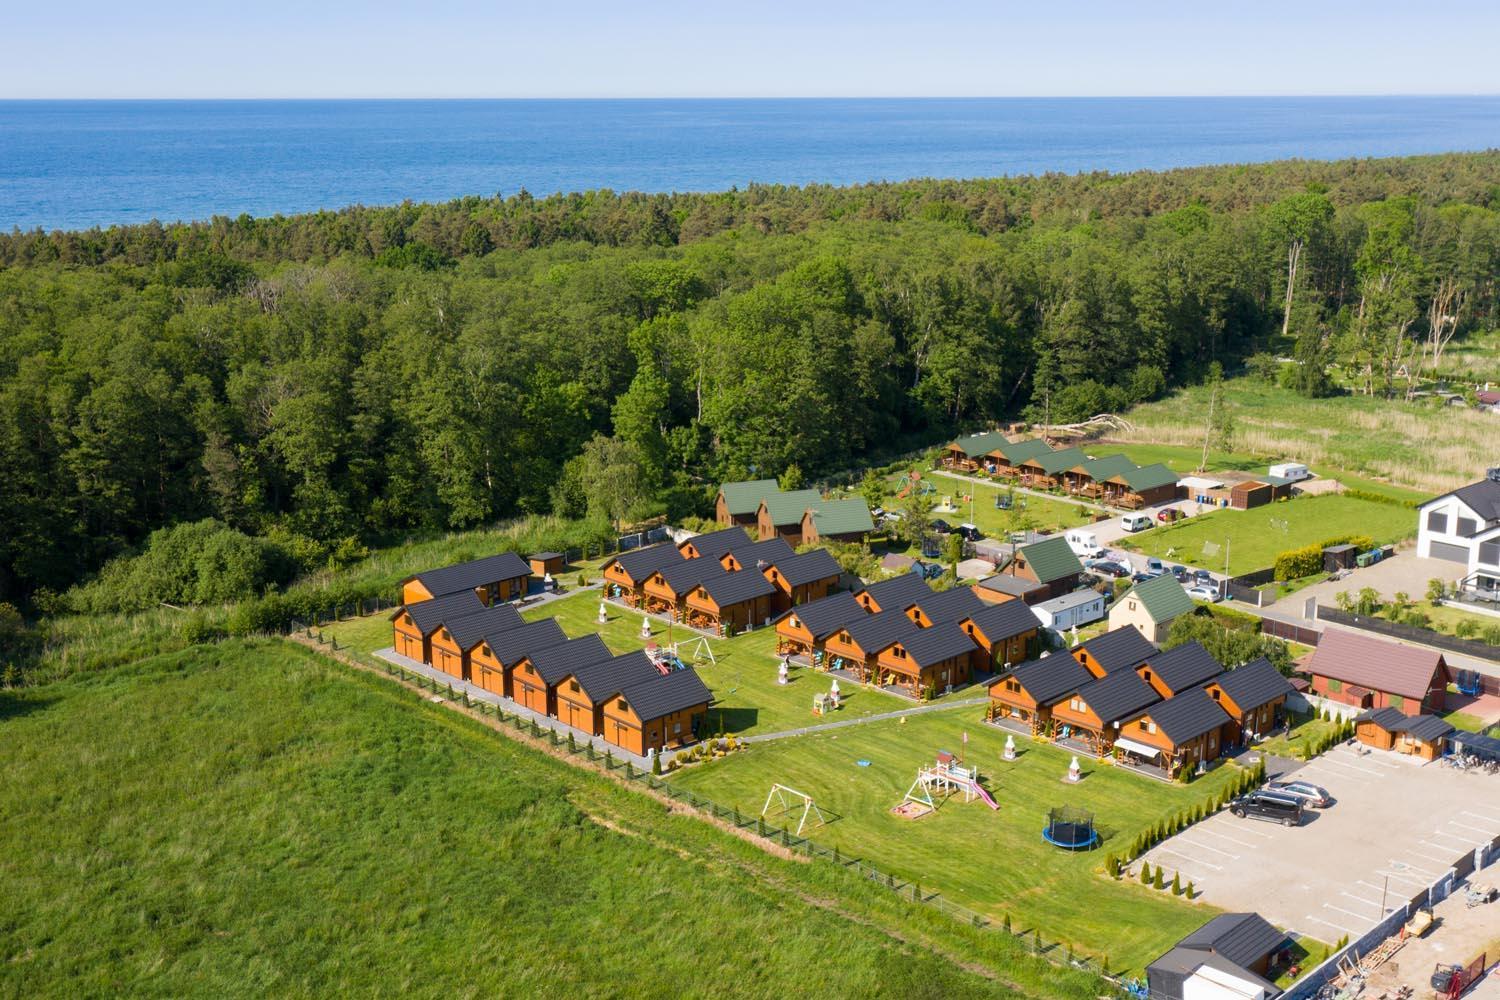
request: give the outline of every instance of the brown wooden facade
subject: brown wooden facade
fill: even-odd
[[[1223,747],[1221,729],[1213,729],[1181,744],[1176,744],[1155,722],[1149,712],[1122,724],[1115,738],[1124,738],[1150,746],[1160,751],[1159,767],[1167,777],[1175,777],[1184,768],[1195,768],[1200,761],[1212,761],[1219,757]],[[1126,748],[1115,746],[1116,756],[1127,753]]]
[[[658,718],[644,720],[637,714],[624,695],[614,695],[606,702],[601,711],[602,736],[608,742],[643,757],[652,748],[658,751],[682,746],[694,741],[695,727],[701,728],[708,708],[707,702],[674,712]]]
[[[977,647],[974,657],[977,665],[981,666],[989,673],[1003,668],[1006,663],[1017,664],[1027,659],[1030,651],[1038,642],[1039,630],[1032,629],[1015,636],[990,637],[971,618],[960,621],[960,626]]]
[[[839,580],[839,574],[795,586],[790,585],[781,575],[775,566],[771,565],[763,569],[763,576],[777,589],[770,602],[773,614],[779,614],[796,605],[807,603],[827,596],[835,590]]]
[[[855,642],[846,630],[842,629],[828,637],[824,644],[825,660],[831,661],[835,657],[842,659],[844,668],[850,670],[861,681],[869,680],[876,668],[878,651],[866,651]]]
[[[1285,702],[1285,696],[1281,695],[1260,705],[1246,706],[1238,704],[1217,681],[1210,681],[1206,687],[1209,694],[1229,716],[1231,721],[1226,727],[1224,737],[1226,745],[1237,745],[1245,733],[1268,734],[1273,728],[1278,714]]]
[[[483,604],[487,606],[526,596],[529,584],[529,578],[525,576],[488,582],[473,589]],[[441,596],[432,594],[426,586],[416,577],[402,583],[402,604],[411,604]]]
[[[763,595],[725,606],[717,604],[701,584],[687,593],[685,601],[685,620],[694,627],[714,629],[727,628],[737,633],[764,622],[771,615],[771,595]]]
[[[482,689],[507,698],[511,696],[510,680],[509,673],[496,657],[487,643],[482,643],[470,652],[470,679]]]
[[[1363,744],[1377,749],[1386,750],[1394,749],[1395,741],[1395,734],[1383,727],[1373,720],[1366,719],[1356,722],[1355,729],[1356,739]]]
[[[428,636],[423,635],[407,611],[403,610],[393,620],[393,646],[397,653],[423,663],[430,663],[431,655]]]
[[[468,654],[462,650],[446,627],[439,627],[432,635],[429,642],[431,657],[429,665],[453,677],[464,680],[469,680],[470,669]]]
[[[949,685],[955,686],[966,683],[972,678],[972,653],[966,653],[919,667],[911,658],[903,643],[898,641],[878,653],[874,661],[883,681],[891,681],[915,697],[928,690],[942,691]]]
[[[510,680],[510,698],[517,703],[543,716],[556,716],[556,688],[548,685],[528,658],[524,658],[508,672]]]
[[[767,504],[763,501],[758,509],[756,517],[756,530],[758,540],[765,541],[779,536],[794,548],[803,543],[802,520],[789,524],[775,525]]]
[[[687,609],[687,597],[693,587],[686,587],[680,591],[676,591],[659,570],[646,579],[642,589],[645,608],[650,612],[665,614],[670,613],[677,619],[682,619]]]
[[[1082,697],[1075,693],[1058,700],[1051,708],[1051,719],[1054,726],[1069,726],[1073,739],[1078,739],[1090,746],[1094,752],[1102,756],[1112,748],[1114,736],[1111,727],[1105,724]]]
[[[1051,717],[1050,704],[1041,703],[1014,677],[1006,677],[995,682],[989,688],[989,703],[987,716],[990,720],[1011,719],[1029,725],[1033,737],[1046,734],[1048,723]]]

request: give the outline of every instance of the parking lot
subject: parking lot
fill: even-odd
[[[1328,810],[1307,810],[1302,826],[1293,828],[1221,812],[1149,850],[1145,860],[1192,881],[1205,902],[1225,909],[1257,911],[1278,926],[1330,943],[1346,934],[1356,937],[1438,879],[1462,855],[1500,835],[1500,776],[1462,772],[1382,750],[1362,754],[1346,743],[1306,765],[1289,776],[1323,785],[1335,801]]]

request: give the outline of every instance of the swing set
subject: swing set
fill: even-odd
[[[800,836],[809,818],[816,817],[816,825],[826,825],[827,819],[811,796],[784,785],[777,783],[772,786],[760,816],[775,819],[797,813],[798,819],[794,834]]]

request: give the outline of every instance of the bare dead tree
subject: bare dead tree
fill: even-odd
[[[1440,280],[1428,306],[1428,334],[1423,349],[1423,355],[1426,366],[1435,371],[1439,368],[1443,351],[1456,332],[1468,293],[1455,278],[1447,277]]]
[[[1287,278],[1284,301],[1282,334],[1283,338],[1287,337],[1292,309],[1297,276],[1303,249],[1303,240],[1295,237],[1289,244]]]

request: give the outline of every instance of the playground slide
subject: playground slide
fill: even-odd
[[[986,790],[975,781],[972,786],[977,795],[993,810],[998,810],[998,805]]]

